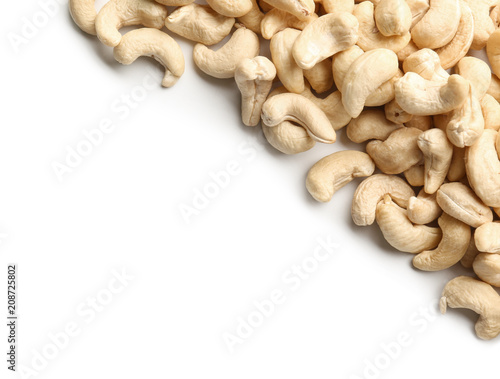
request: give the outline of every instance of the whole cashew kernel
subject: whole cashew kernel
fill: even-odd
[[[494,6],[498,5],[498,0],[465,0],[471,9],[474,20],[474,39],[471,47],[475,50],[480,50],[485,47],[489,37],[495,30],[495,26],[493,21],[490,16],[490,12]]]
[[[459,62],[455,69],[455,73],[470,81],[473,89],[473,93],[479,100],[482,99],[487,92],[491,84],[491,71],[487,63],[480,59],[473,57],[464,57]]]
[[[424,131],[431,129],[433,126],[433,122],[432,117],[428,116],[416,116],[414,115],[411,120],[405,123],[405,126],[410,128],[411,127],[419,129],[419,130]]]
[[[167,34],[157,29],[147,28],[141,28],[128,32],[123,36],[119,45],[114,48],[114,58],[123,65],[130,65],[138,58],[142,56],[152,57],[164,66],[166,70],[162,83],[163,87],[170,87],[174,85],[184,73],[185,63],[182,51],[178,43]]]
[[[481,252],[487,253],[500,254],[500,222],[489,222],[491,223],[486,223],[477,228],[475,232],[475,242],[477,249]]]
[[[264,18],[264,14],[261,10],[256,0],[251,0],[252,6],[251,10],[243,16],[238,17],[238,22],[242,24],[249,29],[258,34],[261,34],[261,23]]]
[[[328,59],[321,61],[312,68],[303,72],[304,76],[307,80],[313,89],[319,94],[323,93],[327,91],[332,88],[334,82],[333,78],[332,65],[332,61]]]
[[[415,196],[413,189],[402,179],[396,176],[381,174],[375,174],[363,181],[358,187],[354,194],[351,211],[353,222],[359,226],[364,226],[371,225],[375,222],[377,205],[386,195],[388,195],[400,206],[406,208],[411,197]]]
[[[355,4],[354,0],[322,0],[321,2],[326,13],[342,12],[347,12],[352,13],[354,8]]]
[[[493,71],[496,76],[500,76],[500,29],[498,29],[492,33],[488,40],[486,49],[489,60]]]
[[[412,15],[412,21],[411,28],[412,28],[424,17],[428,10],[429,10],[430,6],[429,0],[407,0],[406,2],[410,8]]]
[[[403,63],[403,69],[405,73],[410,72],[415,72],[425,79],[433,81],[447,81],[450,75],[442,68],[440,59],[437,53],[430,49],[424,48],[412,54],[405,59]]]
[[[289,13],[300,19],[305,20],[315,12],[315,5],[314,0],[265,0],[268,4],[278,9],[280,9]]]
[[[473,267],[473,263],[475,259],[480,253],[475,244],[474,238],[471,238],[470,241],[469,246],[464,256],[460,261],[463,267],[468,268],[470,268],[469,269]]]
[[[399,125],[392,122],[387,119],[383,111],[378,109],[366,109],[356,118],[351,120],[346,129],[348,138],[353,142],[358,143],[362,143],[368,140],[374,139],[384,141],[390,136],[392,132],[403,127],[403,125]]]
[[[474,271],[481,280],[491,285],[496,287],[500,287],[500,255],[496,254],[480,253],[476,258],[473,263],[473,267]]]
[[[269,127],[264,124],[262,125],[263,133],[270,144],[276,149],[285,154],[297,154],[309,150],[315,146],[316,142],[315,140],[311,138],[306,129],[301,126],[289,121],[285,121],[275,126]]]
[[[417,197],[413,196],[409,200],[407,211],[408,211],[408,217],[414,224],[418,224],[423,225],[428,224],[434,221],[440,217],[442,213],[442,211],[437,202],[436,198],[437,194],[428,194],[422,189],[419,193]]]
[[[302,30],[313,21],[319,17],[315,13],[306,19],[302,20],[289,13],[279,9],[275,8],[269,12],[265,14],[262,20],[260,27],[262,36],[266,39],[270,39],[277,33],[287,28],[291,28],[295,29]]]
[[[404,124],[410,121],[413,117],[413,115],[409,114],[402,109],[396,101],[397,100],[393,99],[389,103],[385,104],[384,109],[385,115],[388,120],[397,124]]]
[[[95,21],[97,14],[95,7],[95,0],[69,0],[69,7],[70,13],[74,21],[79,27],[83,31],[91,35],[96,35]]]
[[[309,171],[306,180],[306,187],[308,191],[314,199],[320,202],[326,202],[330,201],[335,192],[356,178],[371,176],[375,170],[375,165],[371,158],[365,153],[357,151],[340,151],[323,158],[313,165]]]
[[[480,103],[484,120],[484,125],[485,129],[492,129],[496,131],[500,131],[500,105],[496,99],[492,95],[487,94],[482,98]]]
[[[500,102],[500,80],[496,75],[492,74],[491,82],[490,87],[487,92],[487,94],[491,95],[493,97],[498,101]]]
[[[406,179],[411,186],[418,187],[424,186],[425,182],[425,167],[423,163],[420,162],[405,171],[403,173]]]
[[[406,0],[381,0],[375,8],[375,18],[377,27],[381,34],[387,37],[397,35],[404,35],[410,31],[412,20],[412,13],[410,8],[406,2]]]
[[[231,0],[206,0],[207,4],[214,10],[218,13],[224,16],[229,17],[239,17],[243,16],[249,12],[252,8],[252,0],[241,0],[237,1]]]
[[[299,93],[303,92],[305,87],[304,82],[303,70],[296,63],[292,53],[293,44],[300,33],[300,31],[295,29],[288,28],[279,32],[272,37],[270,47],[272,58],[277,70],[277,74],[284,87],[289,91],[295,93]]]
[[[466,174],[465,161],[465,149],[453,146],[453,155],[452,159],[448,173],[447,178],[450,182],[454,182],[459,181],[464,178]]]

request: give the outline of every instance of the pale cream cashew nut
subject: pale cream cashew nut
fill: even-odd
[[[288,28],[303,30],[305,27],[318,18],[317,14],[313,14],[306,19],[302,20],[297,18],[293,15],[289,13],[279,9],[274,8],[263,16],[260,26],[262,36],[266,39],[270,39],[277,33]]]
[[[486,62],[477,58],[468,56],[461,59],[455,68],[455,73],[470,81],[473,89],[474,94],[480,101],[486,94],[491,84],[491,70]]]
[[[497,77],[500,76],[500,29],[498,29],[492,33],[488,40],[486,49],[489,61],[491,65],[492,70]]]
[[[500,105],[496,99],[492,95],[487,94],[481,99],[480,103],[484,120],[484,125],[485,129],[492,129],[496,131],[500,131]]]
[[[465,149],[453,146],[453,155],[452,159],[448,173],[447,178],[450,182],[454,182],[459,181],[464,178],[466,174],[465,161]]]
[[[78,26],[82,31],[91,35],[96,35],[95,20],[97,16],[95,5],[95,0],[69,0],[69,10],[73,20]]]
[[[310,16],[315,12],[315,5],[314,0],[265,0],[268,4],[276,8],[287,12],[302,20],[306,19]]]
[[[416,187],[423,187],[425,183],[425,167],[423,163],[420,162],[406,170],[403,174],[410,185]]]
[[[495,25],[492,18],[490,16],[490,11],[498,4],[498,0],[465,0],[471,9],[474,20],[474,39],[471,47],[475,50],[480,50],[485,47],[489,37],[495,30]]]
[[[412,24],[412,13],[410,8],[405,0],[380,0],[375,9],[375,18],[377,27],[381,34],[387,37],[397,35],[403,35],[409,32]]]
[[[408,56],[403,62],[403,70],[405,73],[410,72],[415,72],[425,79],[432,81],[447,81],[450,75],[442,68],[440,59],[437,53],[430,49],[424,48]]]
[[[419,193],[417,197],[413,196],[409,200],[407,211],[408,211],[408,217],[414,224],[418,224],[423,225],[428,224],[434,221],[440,217],[442,213],[442,211],[437,202],[436,198],[437,194],[428,194],[422,189]]]
[[[332,60],[328,58],[318,63],[312,68],[308,70],[303,71],[304,76],[307,80],[312,88],[319,94],[323,93],[331,89],[334,82],[333,78],[332,65]]]
[[[354,8],[355,4],[354,0],[321,0],[321,3],[326,13],[342,12],[347,12],[352,13]]]
[[[395,99],[392,99],[389,103],[385,104],[384,109],[385,115],[388,120],[397,124],[404,124],[410,121],[413,117],[413,115],[409,114],[402,109],[399,105]]]
[[[480,253],[476,258],[473,263],[473,267],[474,271],[479,278],[485,282],[491,285],[496,287],[500,287],[500,254],[496,254]]]
[[[256,0],[251,0],[252,6],[251,10],[243,16],[237,18],[238,22],[242,24],[249,29],[258,34],[261,34],[261,24],[264,17],[264,13],[261,10]]]
[[[374,139],[384,141],[390,136],[392,132],[403,127],[403,125],[399,125],[392,122],[387,119],[383,111],[379,109],[366,109],[356,118],[351,120],[347,127],[346,132],[349,139],[353,142],[358,143],[362,143],[368,140]]]
[[[463,267],[468,268],[470,268],[469,269],[473,267],[473,263],[475,259],[480,253],[476,246],[475,245],[474,237],[470,239],[470,241],[469,246],[464,256],[460,261]]]
[[[224,16],[229,17],[239,17],[243,16],[249,12],[252,8],[252,0],[240,0],[236,1],[232,0],[206,0],[207,4],[214,10],[218,13]]]
[[[486,223],[477,228],[475,232],[475,243],[477,248],[480,252],[496,254],[500,254],[500,222],[489,222],[491,223]]]
[[[275,126],[269,127],[262,123],[262,129],[265,136],[271,146],[285,154],[297,154],[309,150],[315,146],[316,142],[313,138],[311,138],[306,129],[301,126],[289,121],[285,121]]]

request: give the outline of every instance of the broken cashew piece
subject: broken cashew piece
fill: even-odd
[[[415,194],[412,188],[402,179],[396,176],[381,174],[375,174],[363,181],[356,190],[353,197],[351,212],[354,223],[359,226],[366,226],[371,225],[375,222],[377,205],[386,195],[389,195],[398,205],[404,208],[408,207],[409,199]]]
[[[141,28],[129,32],[124,35],[119,45],[115,47],[113,51],[115,59],[122,64],[126,65],[130,65],[138,58],[142,56],[152,57],[164,66],[166,70],[162,83],[163,87],[170,87],[174,85],[184,73],[185,63],[182,51],[178,43],[167,34],[157,29],[147,28]]]
[[[491,222],[490,223],[486,223],[476,229],[475,236],[475,241],[478,251],[486,253],[500,254],[500,222]]]
[[[335,192],[356,178],[371,176],[375,170],[375,165],[371,158],[365,153],[357,151],[340,151],[325,157],[312,166],[308,173],[306,180],[306,188],[314,199],[320,202],[326,202],[330,201]]]
[[[239,17],[243,16],[249,12],[252,8],[252,0],[240,0],[236,1],[232,0],[206,0],[207,4],[214,10],[218,13],[224,16],[229,17]]]
[[[95,21],[97,14],[95,7],[95,0],[69,0],[69,10],[73,20],[78,26],[82,31],[91,35],[96,35]]]
[[[474,271],[480,279],[489,284],[496,287],[500,287],[500,254],[496,254],[480,253],[476,258],[473,263],[473,267]]]
[[[407,211],[408,211],[408,218],[415,224],[425,225],[430,223],[441,217],[442,211],[437,202],[436,198],[436,194],[428,194],[422,189],[419,193],[417,197],[413,196],[409,200]]]
[[[315,12],[315,5],[314,0],[266,0],[266,4],[267,3],[275,8],[280,9],[289,13],[302,20],[305,20]]]
[[[500,334],[500,297],[496,291],[488,284],[466,276],[460,276],[448,282],[443,291],[440,303],[441,312],[445,315],[447,307],[456,308],[464,308],[469,309],[479,314],[480,316],[475,326],[476,333],[479,338],[486,340],[492,339],[496,337]]]
[[[240,62],[247,58],[254,58],[259,54],[260,46],[259,37],[249,29],[243,27],[236,30],[226,44],[216,51],[210,49],[206,46],[202,44],[195,45],[193,52],[193,59],[197,67],[210,76],[221,79],[234,77],[236,69]]]

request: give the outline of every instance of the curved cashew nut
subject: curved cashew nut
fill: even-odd
[[[252,59],[248,58],[241,61],[235,72],[235,80],[242,95],[242,119],[244,124],[248,126],[256,126],[260,121],[262,107],[271,89],[273,81],[276,76],[276,70],[274,65],[269,59],[259,56]]]
[[[391,79],[398,73],[399,67],[399,63],[396,54],[390,50],[384,49],[376,49],[365,53],[358,58],[353,62],[345,76],[342,88],[343,102],[346,111],[354,118],[358,117],[361,113],[365,105],[367,97],[384,83]]]
[[[206,45],[213,45],[218,43],[224,39],[231,31],[235,22],[235,18],[229,18],[219,14],[207,5],[202,5],[195,3],[178,8],[167,17],[165,21],[165,26],[171,31],[187,39]]]
[[[353,12],[354,16],[359,20],[359,37],[357,44],[365,51],[381,48],[385,48],[393,51],[396,53],[403,49],[410,42],[411,36],[408,32],[402,35],[398,35],[387,37],[382,34],[377,28],[375,20],[374,6],[372,2],[368,1],[364,1],[356,6]]]
[[[408,219],[406,210],[394,203],[389,195],[385,195],[383,200],[377,205],[376,212],[376,220],[387,242],[399,251],[416,254],[426,250],[435,248],[440,242],[442,235],[440,228],[434,228],[422,225],[415,225]]]
[[[406,128],[407,127],[412,127],[424,131],[431,129],[433,126],[433,122],[432,117],[428,116],[416,116],[414,115],[411,120],[405,123]]]
[[[266,0],[267,3],[275,8],[280,9],[289,13],[302,20],[305,20],[315,12],[315,5],[314,0]]]
[[[252,6],[250,11],[244,15],[238,18],[238,22],[242,24],[249,29],[258,34],[261,34],[261,23],[264,18],[264,14],[261,10],[256,0],[251,0]]]
[[[475,234],[475,243],[477,248],[479,252],[489,253],[500,254],[500,222],[489,222],[491,223],[486,223],[477,228]]]
[[[480,50],[485,47],[489,37],[496,29],[494,22],[490,16],[490,12],[499,2],[495,0],[465,0],[471,9],[474,20],[474,39],[472,45],[472,49],[476,50]]]
[[[354,0],[321,0],[321,3],[326,13],[342,12],[347,12],[352,13],[354,8],[355,4]]]
[[[476,258],[473,263],[473,267],[474,271],[480,279],[489,284],[493,286],[500,287],[500,255],[496,254],[480,253]]]
[[[490,340],[496,337],[500,334],[500,297],[496,291],[488,284],[466,276],[461,276],[450,281],[444,288],[440,302],[441,313],[446,314],[447,307],[456,308],[463,308],[470,309],[479,314],[480,316],[475,326],[476,333],[480,339]]]
[[[487,93],[482,99],[480,103],[484,120],[484,125],[485,129],[492,129],[496,131],[500,131],[500,105],[496,99]]]
[[[278,77],[287,90],[294,93],[299,93],[303,92],[305,87],[304,82],[303,70],[296,63],[293,57],[292,52],[293,45],[296,39],[299,35],[301,31],[294,29],[288,28],[274,35],[271,40],[270,49],[273,61],[276,67]]]
[[[499,29],[492,33],[487,43],[487,47],[486,49],[489,60],[493,71],[495,75],[500,76],[500,29]]]
[[[385,195],[389,195],[399,206],[406,208],[411,197],[415,195],[413,189],[402,179],[396,176],[392,176],[383,174],[376,174],[364,180],[359,186],[354,193],[351,211],[353,222],[359,226],[363,226],[372,225],[376,217],[377,204],[383,199]]]
[[[390,79],[382,84],[377,88],[367,97],[365,102],[365,106],[370,107],[382,106],[394,100],[395,98],[395,85],[396,81],[403,77],[403,72],[398,69],[395,75]]]
[[[500,80],[496,75],[492,74],[492,80],[489,88],[487,94],[491,95],[493,97],[498,101],[500,102]]]
[[[425,191],[429,194],[435,193],[444,182],[449,171],[453,154],[453,145],[449,142],[445,133],[441,129],[435,128],[424,132],[420,135],[417,142],[420,149],[423,152],[425,165]]]
[[[428,10],[429,10],[430,6],[429,0],[406,0],[407,3],[410,8],[412,15],[412,23],[411,28],[412,28],[424,17]]]
[[[118,45],[123,37],[118,30],[124,26],[137,25],[142,25],[149,28],[161,29],[167,16],[167,11],[166,7],[152,0],[112,0],[105,4],[98,14],[95,21],[96,34],[101,42],[107,46],[114,47]]]
[[[447,81],[450,75],[442,68],[440,59],[437,53],[430,49],[424,48],[412,54],[405,59],[403,63],[403,69],[405,73],[410,72],[415,72],[425,79],[432,81]]]
[[[194,47],[193,54],[194,64],[205,73],[213,77],[222,79],[234,77],[236,69],[240,62],[247,58],[254,58],[259,54],[260,48],[259,38],[255,33],[243,27],[235,31],[227,43],[218,50],[214,51],[202,44],[198,44]]]
[[[470,49],[474,36],[474,21],[470,7],[462,0],[460,2],[461,12],[461,16],[457,32],[454,38],[446,45],[435,50],[435,51],[439,56],[442,66],[445,70],[455,66],[457,62],[465,56]]]
[[[308,99],[298,94],[287,93],[277,95],[270,98],[265,102],[262,108],[262,121],[267,126],[276,126],[285,121],[292,121],[304,127],[312,138],[319,142],[326,143],[334,143],[336,140],[336,134],[329,120],[321,109]]]
[[[453,154],[452,159],[448,173],[447,178],[450,182],[454,182],[459,181],[464,178],[466,174],[465,163],[465,149],[453,146]]]
[[[166,70],[162,83],[163,87],[171,87],[177,82],[184,72],[185,64],[182,51],[178,43],[167,34],[157,29],[147,28],[141,28],[129,32],[124,35],[119,45],[115,47],[113,52],[116,60],[122,64],[126,65],[130,65],[138,58],[142,56],[152,57],[164,66]]]
[[[313,165],[309,171],[306,180],[306,187],[308,191],[314,199],[320,202],[327,202],[331,200],[335,192],[356,178],[361,177],[371,176],[375,170],[375,165],[371,158],[365,153],[357,151],[340,151],[323,158]]]
[[[417,142],[423,131],[413,128],[402,128],[396,130],[384,141],[374,140],[368,143],[366,147],[367,152],[375,162],[378,168],[383,172],[387,174],[398,174],[402,173],[418,163],[424,158],[422,152],[419,148]]]
[[[409,40],[411,41],[401,50],[397,52],[398,58],[399,61],[402,62],[412,54],[420,50],[419,49],[416,45],[415,45],[413,41]]]
[[[397,124],[404,124],[410,121],[413,117],[413,115],[409,114],[402,109],[397,102],[393,98],[389,103],[385,104],[384,109],[385,115],[388,120]]]
[[[496,208],[500,207],[500,164],[499,155],[495,146],[495,142],[498,133],[490,129],[486,129],[477,142],[472,146],[467,148],[466,153],[466,172],[471,186],[480,199],[487,205]]]
[[[419,48],[425,48],[436,49],[444,46],[450,42],[456,34],[459,24],[461,16],[461,10],[459,0],[431,0],[429,9],[425,15],[413,28],[411,32],[412,39]]]
[[[270,39],[277,33],[287,28],[291,28],[295,29],[302,30],[313,21],[319,17],[315,14],[313,14],[305,20],[301,20],[289,13],[280,9],[274,8],[269,12],[265,14],[260,25],[261,35],[266,39]]]
[[[316,141],[310,137],[306,129],[289,121],[285,121],[276,126],[269,127],[264,124],[262,125],[263,133],[270,144],[275,148],[285,154],[297,154],[309,150],[315,146]]]
[[[357,42],[359,24],[356,18],[352,15],[346,12],[335,12],[335,13],[324,15],[315,20],[305,27],[296,40],[293,47],[293,55],[298,65],[304,69],[311,69],[318,63],[340,51],[346,50]]]
[[[424,186],[425,182],[425,167],[423,163],[420,162],[403,172],[406,179],[410,185],[416,187],[420,187]]]
[[[72,17],[74,21],[79,27],[83,31],[91,35],[96,35],[95,21],[97,14],[95,7],[95,0],[69,0],[69,10]]]
[[[303,74],[313,89],[319,94],[323,93],[327,91],[332,88],[334,80],[333,79],[332,65],[332,61],[328,58],[315,65],[312,69],[304,70]]]
[[[218,13],[224,16],[229,17],[239,17],[243,16],[249,12],[252,8],[252,0],[241,0],[237,1],[231,0],[206,0],[208,5],[214,10]]]
[[[417,268],[424,271],[438,271],[446,269],[458,263],[463,257],[468,249],[471,237],[471,230],[470,226],[444,213],[439,219],[438,222],[444,236],[436,249],[431,251],[429,250],[423,252],[414,257],[413,261],[413,265]]]
[[[487,63],[480,59],[473,57],[464,57],[459,62],[455,69],[455,73],[463,77],[471,82],[473,93],[478,99],[482,99],[487,92],[491,84],[491,71]]]
[[[381,0],[375,8],[375,18],[377,27],[381,34],[387,37],[397,35],[404,35],[410,31],[412,20],[412,13],[410,8],[405,0]]]
[[[473,263],[475,259],[480,253],[475,244],[474,238],[471,238],[470,241],[469,246],[464,256],[460,261],[463,267],[468,268],[470,268],[469,269],[473,267]]]
[[[440,217],[442,213],[442,211],[437,202],[436,198],[436,194],[428,194],[422,189],[419,193],[417,197],[413,196],[409,200],[407,211],[408,211],[408,217],[414,224],[418,224],[423,225],[428,224],[434,221]]]
[[[470,85],[468,81],[458,75],[451,75],[446,83],[442,82],[428,81],[417,74],[412,72],[408,72],[400,79],[395,84],[395,98],[399,105],[407,112],[414,115],[435,115],[449,112],[463,105],[467,98],[470,92]]]
[[[437,193],[437,202],[444,212],[461,221],[471,226],[476,228],[493,220],[493,215],[491,209],[482,203],[481,201],[471,189],[465,185],[459,182],[443,184]]]
[[[373,139],[384,141],[390,136],[392,132],[403,127],[403,125],[399,125],[392,122],[387,119],[383,111],[378,109],[367,109],[362,112],[359,117],[351,120],[347,127],[346,132],[349,139],[353,142],[358,143],[362,143],[368,140]]]

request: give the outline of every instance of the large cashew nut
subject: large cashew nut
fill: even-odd
[[[490,223],[486,223],[476,229],[475,236],[475,243],[478,251],[486,253],[491,253],[500,254],[500,222],[491,222]]]
[[[272,59],[276,67],[278,77],[288,91],[295,93],[300,93],[304,91],[305,86],[304,81],[303,70],[296,63],[292,53],[293,44],[301,32],[295,29],[288,28],[280,32],[279,32],[272,37],[270,47]]]
[[[125,65],[130,65],[138,58],[142,56],[152,57],[164,66],[166,70],[162,83],[163,87],[170,87],[174,85],[184,73],[185,63],[182,51],[178,43],[167,34],[157,29],[147,28],[141,28],[129,32],[124,35],[119,45],[114,48],[114,56],[117,61]]]
[[[72,17],[74,21],[79,27],[83,31],[91,35],[96,35],[95,21],[97,14],[95,7],[95,0],[69,0],[69,10]]]
[[[354,0],[321,0],[321,3],[326,13],[343,12],[347,12],[352,13],[354,8],[355,4]]]
[[[252,8],[252,0],[240,0],[236,1],[232,0],[206,0],[207,4],[214,10],[218,13],[224,16],[229,17],[239,17],[243,16],[249,12]]]
[[[400,35],[404,35],[410,31],[412,20],[412,13],[410,8],[406,1],[407,0],[381,0],[375,8],[375,18],[377,27],[381,34],[387,37]]]

